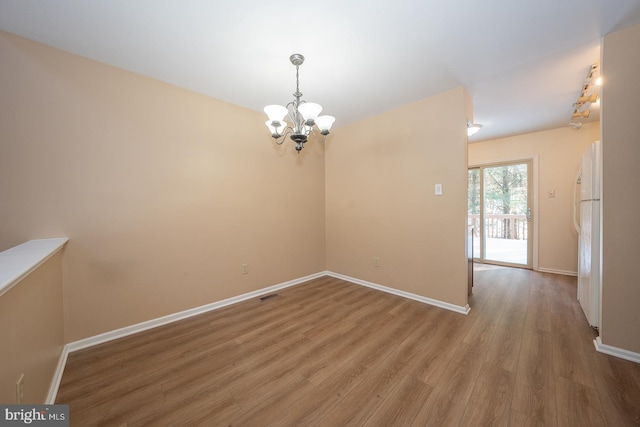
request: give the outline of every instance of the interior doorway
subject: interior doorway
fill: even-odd
[[[469,168],[468,173],[468,221],[473,230],[474,241],[473,256],[479,262],[532,269],[533,261],[531,184],[532,165],[530,160],[518,162],[492,164]]]

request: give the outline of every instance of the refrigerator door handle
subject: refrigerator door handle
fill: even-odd
[[[581,167],[578,172],[574,181],[573,188],[573,196],[574,200],[573,207],[573,221],[574,227],[579,236],[580,232],[580,225],[577,220],[576,216],[577,212],[577,206],[580,200],[576,198],[577,194],[577,185],[581,185],[582,171]]]

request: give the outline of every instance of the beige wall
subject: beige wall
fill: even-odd
[[[70,237],[64,258],[65,341],[69,342],[325,270],[324,146],[310,142],[299,157],[290,143],[275,147],[264,124],[264,115],[0,32],[0,91],[2,95],[0,119],[0,249],[5,249],[30,239],[53,237]],[[249,263],[249,275],[240,275],[241,263]]]
[[[602,112],[603,158],[603,262],[601,339],[604,344],[640,353],[640,281],[638,273],[638,248],[640,240],[640,229],[638,222],[640,207],[640,138],[638,133],[637,102],[640,97],[640,48],[640,24],[630,28],[605,36],[603,42],[602,73],[603,77]]]
[[[0,403],[7,404],[16,403],[16,382],[24,372],[24,403],[40,404],[45,402],[64,343],[62,280],[62,251],[59,251],[17,284],[0,298]]]
[[[470,144],[468,152],[469,165],[478,165],[496,162],[537,158],[538,176],[533,178],[538,182],[538,192],[533,196],[538,198],[538,212],[533,212],[538,218],[538,266],[539,270],[570,274],[577,274],[577,261],[578,237],[573,224],[573,183],[580,166],[580,157],[592,142],[600,139],[599,122],[586,124],[578,131],[568,128],[562,128]],[[548,198],[547,190],[555,190],[555,198]]]
[[[466,207],[467,203],[466,152],[467,148],[466,117],[471,117],[469,96],[462,87],[341,128],[326,149],[327,269],[334,272],[460,306],[467,305],[466,268]],[[434,196],[435,183],[443,184],[444,196]],[[373,258],[379,257],[381,267],[374,267]]]

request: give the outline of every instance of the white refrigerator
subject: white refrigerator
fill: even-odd
[[[601,239],[600,219],[601,209],[600,195],[601,175],[601,143],[598,141],[593,143],[587,151],[583,154],[581,162],[580,195],[579,202],[580,208],[578,278],[578,287],[577,296],[589,324],[595,328],[599,328],[600,310],[601,275],[600,277]]]

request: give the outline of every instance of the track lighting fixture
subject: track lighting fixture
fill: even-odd
[[[577,130],[581,128],[583,124],[581,120],[590,118],[590,109],[592,104],[598,105],[599,99],[599,92],[593,92],[593,90],[598,90],[597,88],[602,82],[601,76],[598,75],[599,71],[599,64],[592,64],[585,79],[579,96],[573,105],[573,109],[569,126]]]

